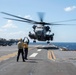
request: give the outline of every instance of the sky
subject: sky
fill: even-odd
[[[5,12],[13,14],[19,16],[23,17],[37,21],[39,21],[39,17],[37,13],[39,12],[43,12],[45,13],[44,17],[44,21],[46,22],[53,23],[51,22],[62,21],[67,20],[76,19],[76,0],[0,0],[0,12]],[[32,26],[34,25],[26,23],[25,22],[21,22],[10,20],[5,19],[2,17],[5,17],[14,18],[7,15],[3,15],[5,14],[0,13],[0,38],[11,39],[15,39],[24,38],[25,36],[28,37],[28,35],[29,31],[33,32]],[[76,25],[74,25],[73,24],[76,24],[76,21],[73,21],[69,22],[63,22],[59,24],[67,24],[67,25],[55,25],[50,26],[51,30],[51,34],[52,33],[56,34],[54,35],[54,39],[53,42],[76,42]],[[68,25],[68,24],[71,24],[72,24],[72,25]],[[30,40],[32,41],[31,38]]]

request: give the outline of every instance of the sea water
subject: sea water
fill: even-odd
[[[67,42],[52,42],[49,44],[53,44],[59,47],[64,47],[68,49],[69,50],[76,50],[76,43],[70,42],[71,43]],[[31,43],[29,44],[38,45],[47,45],[47,43],[43,42],[38,42],[36,43]]]

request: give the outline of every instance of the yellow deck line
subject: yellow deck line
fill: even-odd
[[[57,59],[56,58],[53,51],[48,51],[48,59],[53,60]]]
[[[52,57],[49,50],[48,52],[48,59],[52,60]]]
[[[17,55],[17,52],[14,52],[14,53],[6,55],[0,57],[0,61],[6,60]]]
[[[51,51],[52,55],[52,57],[55,61],[56,57],[53,51]]]
[[[0,61],[6,60],[17,55],[17,52],[13,52],[15,53],[8,54],[0,57]],[[27,50],[32,50],[34,48],[31,48]]]

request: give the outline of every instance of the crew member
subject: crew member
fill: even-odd
[[[23,45],[24,49],[24,57],[27,61],[28,59],[27,60],[28,50],[28,43],[26,42],[24,42],[24,47]]]
[[[17,61],[18,62],[20,54],[22,54],[23,63],[24,61],[25,63],[24,56],[23,47],[23,43],[22,39],[19,39],[18,46],[18,50]]]

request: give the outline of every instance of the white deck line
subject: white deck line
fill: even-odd
[[[33,54],[28,57],[37,57],[35,56],[39,53],[33,53]]]
[[[43,49],[39,49],[36,51],[41,51]]]

